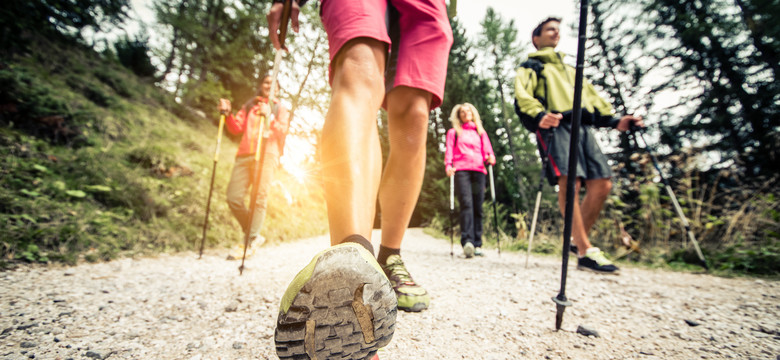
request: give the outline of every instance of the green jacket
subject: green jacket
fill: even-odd
[[[547,47],[529,55],[529,59],[518,68],[515,83],[516,111],[526,127],[533,132],[537,131],[538,123],[547,112],[564,113],[572,110],[574,96],[575,68],[563,63],[564,54],[557,52],[551,47]],[[583,110],[582,124],[600,127],[615,127],[619,119],[613,117],[613,110],[611,105],[599,96],[592,84],[587,81],[583,81],[582,106]]]

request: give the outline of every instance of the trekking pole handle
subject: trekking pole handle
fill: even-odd
[[[219,155],[220,151],[222,136],[225,122],[226,118],[225,111],[222,111],[220,116],[220,120],[219,122],[217,140],[214,159],[214,162],[218,162]]]
[[[454,174],[448,178],[450,178],[450,210],[453,211],[454,211]]]
[[[489,173],[490,181],[490,188],[492,200],[495,202],[496,198],[495,193],[494,179],[493,174],[493,165],[489,165],[488,169]]]

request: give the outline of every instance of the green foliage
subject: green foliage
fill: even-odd
[[[192,249],[200,241],[213,157],[212,146],[217,127],[176,104],[165,95],[120,67],[110,58],[102,59],[96,54],[78,46],[68,47],[59,43],[57,49],[76,65],[63,70],[62,63],[38,60],[39,51],[30,59],[16,58],[0,71],[2,104],[13,104],[13,108],[3,106],[0,120],[0,256],[4,266],[13,261],[56,262],[101,261],[123,256]],[[280,185],[272,189],[267,223],[274,228],[265,235],[273,242],[324,233],[327,227],[323,199],[317,183],[303,186],[282,190]],[[236,145],[225,140],[216,179],[207,242],[208,247],[233,245],[242,235],[225,202],[225,190]],[[21,119],[59,115],[63,126],[77,130],[84,141],[82,147],[56,140],[44,131],[48,125],[28,126]],[[95,100],[97,90],[108,106],[100,106]],[[293,183],[284,175],[280,175],[280,184]],[[188,115],[182,120],[167,109]]]
[[[268,71],[273,64],[269,64],[268,59],[272,59],[270,46],[265,35],[256,30],[265,27],[265,16],[257,16],[266,12],[270,2],[259,0],[238,1],[200,2],[191,3],[174,0],[156,0],[154,6],[158,23],[169,27],[171,31],[170,43],[167,47],[163,71],[157,80],[166,80],[169,74],[178,75],[170,87],[176,88],[185,105],[205,111],[213,111],[217,97],[236,99],[248,99],[255,91],[258,78]],[[183,83],[181,74],[186,74],[187,82]]]
[[[99,1],[83,0],[26,0],[5,2],[0,13],[0,54],[8,52],[12,53],[16,50],[28,48],[30,44],[28,41],[31,35],[38,34],[50,37],[61,37],[72,39],[79,36],[82,29],[89,28],[98,31],[104,26],[118,24],[126,18],[129,2],[125,0],[103,0]]]

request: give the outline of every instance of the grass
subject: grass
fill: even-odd
[[[217,128],[211,119],[201,118],[171,100],[169,94],[136,78],[108,55],[97,54],[88,49],[42,41],[36,46],[58,54],[57,62],[34,50],[29,56],[3,60],[0,67],[0,212],[0,266],[8,266],[20,261],[76,263],[81,260],[100,261],[120,257],[195,249],[201,238],[212,167]],[[310,180],[302,185],[281,169],[270,191],[269,206],[264,235],[271,241],[282,241],[324,233],[327,228],[324,201],[318,184]],[[241,239],[241,233],[226,204],[225,191],[237,145],[224,138],[218,164],[207,239],[207,247],[227,247]]]

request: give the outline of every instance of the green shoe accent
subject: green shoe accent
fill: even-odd
[[[282,299],[275,332],[276,351],[280,359],[316,358],[321,359],[371,359],[379,348],[388,345],[394,332],[397,309],[397,301],[389,281],[372,255],[363,247],[353,242],[331,247],[315,255],[311,262],[299,272],[290,284]]]
[[[608,259],[606,258],[604,253],[597,248],[593,247],[588,249],[585,256],[578,259],[578,264],[577,269],[591,271],[600,273],[617,275],[620,273],[620,269],[616,266]]]
[[[400,255],[392,255],[387,258],[387,264],[382,267],[388,277],[398,299],[398,308],[405,311],[417,312],[427,309],[430,303],[430,297],[426,290],[415,283],[405,266]]]

